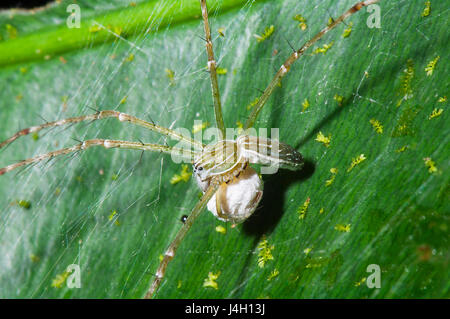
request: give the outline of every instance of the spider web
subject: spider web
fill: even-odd
[[[342,296],[342,288],[330,289],[340,277],[351,285],[365,275],[366,262],[380,251],[376,243],[389,233],[389,227],[404,222],[401,215],[416,206],[439,207],[436,203],[423,204],[423,200],[442,185],[426,172],[413,168],[401,203],[389,202],[383,207],[373,203],[381,196],[380,186],[392,171],[383,171],[394,163],[393,149],[407,142],[386,138],[380,147],[370,126],[365,125],[371,117],[379,117],[387,128],[394,127],[398,118],[395,106],[398,90],[384,95],[388,87],[400,84],[402,70],[411,56],[419,66],[439,53],[444,59],[439,25],[449,13],[446,9],[427,20],[416,19],[423,5],[398,1],[383,4],[382,30],[377,33],[366,28],[367,12],[352,17],[353,29],[349,39],[342,39],[343,25],[321,41],[320,46],[335,41],[327,55],[306,56],[298,61],[261,114],[258,127],[280,127],[280,139],[302,149],[317,169],[292,181],[284,174],[266,177],[266,195],[253,223],[232,228],[205,212],[191,230],[171,264],[161,290],[161,297],[313,297]],[[91,149],[85,152],[31,167],[1,178],[0,279],[0,296],[5,297],[141,297],[146,290],[162,254],[181,225],[180,216],[189,213],[198,199],[199,191],[193,181],[170,184],[171,177],[181,171],[181,166],[172,162],[169,156],[125,150]],[[27,71],[23,74],[14,66],[1,75],[1,82],[7,82],[2,118],[2,139],[22,128],[46,121],[93,113],[93,109],[115,109],[170,128],[182,127],[192,130],[194,120],[200,119],[212,126],[214,119],[201,20],[197,19],[174,25],[160,25],[160,21],[150,15],[142,30],[126,38],[98,22],[100,32],[115,32],[116,41],[95,45],[95,31],[83,49],[63,55],[63,62],[56,57],[44,62],[26,64]],[[321,1],[313,5],[300,1],[289,0],[278,3],[248,1],[240,7],[220,15],[214,9],[210,14],[215,54],[219,66],[227,69],[226,75],[219,75],[225,124],[233,128],[249,114],[247,106],[257,97],[290,52],[288,41],[297,47],[326,24],[330,14],[336,18],[355,1]],[[174,145],[168,138],[113,120],[104,120],[41,133],[37,142],[27,136],[1,152],[1,163],[5,165],[20,159],[77,143],[74,139],[106,138]],[[324,190],[323,184],[333,166],[345,171],[351,158],[363,152],[369,153],[371,164],[357,172],[352,180],[336,181],[343,191]],[[81,266],[81,289],[51,286],[70,263]],[[95,7],[81,1],[82,17],[100,17],[110,10],[128,6],[128,1],[97,1]],[[358,246],[358,232],[348,241],[332,228],[336,223],[350,224],[357,229],[361,217],[359,232],[374,232],[363,248]],[[275,260],[262,270],[257,265],[258,244],[264,234],[274,246]],[[397,246],[386,258],[385,264],[411,265],[416,259],[405,256],[406,250]],[[423,156],[442,159],[449,141],[442,126],[441,143],[423,151]],[[399,267],[391,271],[398,282],[380,296],[394,295],[409,278]],[[220,289],[216,291],[201,287],[209,272],[221,272]],[[313,140],[319,131],[332,132],[335,148],[327,148]],[[311,196],[311,218],[300,222],[296,211]],[[56,9],[44,15],[42,21],[64,21],[66,14]],[[302,32],[292,18],[295,12],[307,17],[308,28]],[[276,33],[259,44],[253,34],[261,34],[272,24]],[[299,283],[294,277],[303,272],[307,264],[316,265],[324,271],[303,275]],[[279,270],[284,281],[272,282],[266,278],[273,270]],[[373,171],[379,174],[378,182],[362,191]],[[416,96],[426,106],[432,102],[423,88]],[[377,296],[378,291],[355,291],[354,297]],[[335,94],[343,96],[347,104],[339,109],[334,98]],[[416,88],[430,85],[425,77],[417,76]],[[332,216],[322,217],[317,213],[323,205]],[[18,199],[28,201],[31,206],[28,210],[17,204]],[[217,224],[228,229],[225,236],[215,231]],[[359,262],[355,264],[351,250],[356,244]],[[303,112],[301,104],[307,98],[312,106]],[[446,245],[433,245],[438,256]],[[372,143],[377,151],[372,153],[364,146]],[[404,164],[406,170],[411,168],[409,155]],[[434,94],[442,94],[442,86],[434,88]],[[380,219],[363,215],[369,210]],[[309,248],[315,249],[309,257],[303,251]],[[171,17],[171,6],[165,6],[166,14]],[[448,161],[441,160],[441,168],[448,167]],[[126,24],[134,25],[136,20],[130,17]],[[391,217],[378,211],[394,211]],[[423,137],[412,142],[423,145]],[[399,182],[394,180],[391,189],[396,189]],[[223,28],[225,37],[219,35],[218,28]],[[33,32],[33,25],[22,32]],[[387,80],[381,78],[380,72],[385,72]]]

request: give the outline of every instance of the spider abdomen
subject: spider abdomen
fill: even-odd
[[[223,221],[230,221],[234,223],[241,223],[253,214],[259,203],[263,194],[263,183],[260,177],[256,171],[248,165],[247,165],[244,170],[240,171],[239,175],[227,183],[221,183],[220,187],[207,204],[208,210],[213,213],[214,216]]]

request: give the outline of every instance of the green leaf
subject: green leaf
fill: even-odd
[[[280,128],[280,140],[293,146],[308,159],[304,169],[297,173],[281,171],[274,175],[264,175],[265,193],[259,209],[246,223],[232,228],[205,211],[191,229],[169,266],[157,298],[414,298],[449,297],[449,155],[448,102],[438,102],[440,97],[449,96],[448,65],[448,11],[443,1],[431,1],[431,15],[423,17],[424,1],[380,1],[381,28],[369,28],[366,23],[371,14],[365,8],[330,33],[295,63],[267,103],[256,124],[257,128]],[[0,298],[141,298],[145,295],[159,262],[159,258],[182,225],[180,219],[194,207],[200,193],[193,180],[171,184],[171,178],[183,170],[166,155],[127,150],[93,148],[73,156],[67,156],[0,176]],[[136,7],[129,7],[129,1],[80,1],[82,28],[77,31],[66,27],[68,0],[31,15],[10,11],[0,13],[0,88],[0,141],[23,128],[63,118],[94,113],[93,109],[116,109],[168,127],[193,129],[195,119],[214,124],[209,74],[205,72],[206,60],[200,7],[197,0],[185,1],[182,6],[162,1],[136,1]],[[291,51],[289,44],[297,48],[327,24],[330,14],[335,18],[353,5],[355,1],[325,1],[312,5],[310,1],[286,0],[269,2],[217,1],[210,5],[210,17],[216,60],[227,72],[219,77],[225,124],[234,128],[251,113],[247,107],[257,98]],[[38,136],[24,136],[0,152],[0,168],[16,161],[77,143],[72,139],[110,138],[174,145],[175,141],[113,119],[39,132]],[[88,32],[91,21],[115,21],[127,32],[111,38],[102,34],[108,31]],[[80,265],[81,288],[68,288],[64,281],[71,279],[65,269],[72,264]],[[49,34],[69,40],[75,31],[72,45],[53,43],[37,54],[35,50]],[[366,284],[373,272],[366,271],[371,263],[381,266],[381,288],[369,288]],[[202,286],[210,271],[215,276],[218,289]],[[424,68],[439,55],[440,59],[429,77]],[[273,26],[273,33],[260,43],[256,37]],[[300,13],[308,26],[301,29],[293,18]],[[8,36],[7,24],[17,29],[16,39]],[[319,132],[330,140],[328,146],[316,140]],[[435,108],[444,110],[440,116],[428,119]],[[383,128],[380,134],[373,126],[376,120]],[[312,53],[332,43],[325,53]],[[214,230],[220,225],[226,228],[226,233]],[[437,170],[430,173],[430,158]],[[260,258],[272,255],[261,266]],[[351,164],[363,154],[365,160]],[[262,253],[260,247],[272,248]]]

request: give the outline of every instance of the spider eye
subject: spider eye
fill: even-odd
[[[180,221],[184,224],[186,221],[188,217],[187,215],[183,215],[180,220],[182,220]]]
[[[201,171],[203,170],[203,167],[199,166],[201,167],[198,167],[198,170]]]

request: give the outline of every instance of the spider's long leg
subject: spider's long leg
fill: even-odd
[[[225,136],[225,127],[223,119],[222,111],[221,107],[220,94],[217,77],[216,66],[216,62],[214,57],[213,46],[211,38],[211,34],[208,19],[208,15],[206,3],[206,0],[200,0],[201,7],[204,24],[205,37],[206,43],[206,49],[208,57],[208,61],[207,64],[210,75],[212,91],[213,100],[214,104],[214,110],[217,128],[219,129],[223,137]]]
[[[165,253],[163,258],[158,268],[155,278],[152,283],[151,286],[145,296],[146,299],[153,297],[157,290],[160,285],[165,273],[167,267],[170,260],[174,258],[177,249],[180,245],[183,239],[191,227],[194,222],[203,210],[208,202],[218,189],[218,185],[212,184],[206,191],[202,197],[197,203],[190,214],[185,222],[178,232],[175,238],[169,246]]]
[[[114,140],[100,139],[90,139],[92,140],[87,140],[71,147],[61,149],[47,153],[15,163],[0,169],[0,176],[17,168],[49,159],[62,155],[84,150],[94,146],[101,146],[108,149],[111,148],[117,148],[132,149],[165,153],[169,153],[176,152],[176,154],[183,154],[187,158],[193,158],[193,152],[189,150],[156,144],[144,143]]]
[[[11,143],[21,136],[27,135],[31,133],[35,133],[46,128],[55,127],[87,121],[94,121],[107,118],[116,118],[122,122],[129,122],[132,124],[137,125],[156,132],[173,138],[177,140],[184,141],[195,147],[202,148],[202,144],[188,137],[182,135],[174,131],[140,119],[128,114],[109,110],[99,111],[94,114],[76,117],[74,117],[56,121],[44,123],[44,124],[23,129],[18,132],[6,140],[0,143],[0,148],[1,148]]]
[[[256,119],[259,114],[265,103],[272,93],[274,89],[285,74],[289,71],[291,66],[299,57],[303,55],[305,51],[320,39],[328,32],[333,29],[347,18],[357,12],[362,8],[369,5],[374,4],[380,0],[365,0],[367,1],[362,1],[356,4],[348,10],[338,18],[330,25],[324,28],[311,39],[304,44],[301,48],[291,54],[288,59],[284,62],[274,77],[259,99],[257,103],[254,107],[252,112],[246,122],[244,129],[247,129],[253,126]]]

